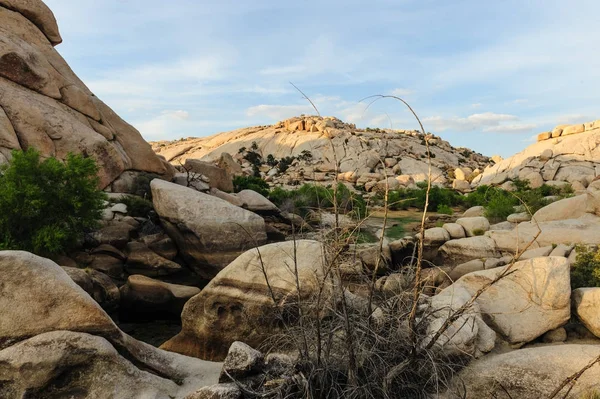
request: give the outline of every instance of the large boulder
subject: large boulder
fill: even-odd
[[[577,317],[586,327],[591,332],[598,337],[600,337],[600,288],[592,287],[594,288],[579,288],[572,291],[572,301],[573,309]]]
[[[568,198],[554,202],[540,209],[533,215],[533,219],[537,222],[542,222],[558,220],[572,219],[576,219],[584,215],[586,211],[588,200],[588,194],[584,194],[574,197]]]
[[[501,255],[497,248],[495,241],[489,237],[483,236],[475,236],[466,238],[450,240],[440,247],[440,256],[445,265],[457,265],[475,259],[500,257]]]
[[[529,244],[531,249],[536,248],[560,244],[596,244],[600,242],[600,218],[589,213],[577,219],[556,220],[537,223],[534,221],[521,223],[513,230],[494,230],[486,232],[486,236],[494,240],[498,250],[504,252],[515,253],[517,249],[522,250]]]
[[[445,290],[453,290],[457,287],[465,288],[472,296],[510,267],[510,271],[496,283],[486,288],[476,301],[479,306],[487,324],[511,344],[525,344],[549,331],[564,325],[570,318],[570,267],[566,257],[542,257],[518,262],[513,265],[469,273]]]
[[[57,330],[67,330],[105,335],[116,334],[117,327],[96,302],[65,273],[60,267],[50,260],[23,251],[0,251],[0,308],[2,312],[0,319],[0,349],[27,338],[46,332]]]
[[[118,117],[112,110],[98,99],[73,72],[53,46],[61,41],[53,14],[41,0],[0,0],[0,109],[0,162],[5,162],[9,156],[10,150],[34,147],[45,157],[53,156],[64,160],[69,152],[94,157],[99,167],[100,187],[105,188],[127,170],[150,172],[170,179],[171,169],[166,167],[164,161],[157,157],[138,131]]]
[[[232,177],[226,169],[223,169],[210,163],[194,159],[188,159],[185,163],[185,168],[190,172],[200,176],[204,176],[208,178],[210,187],[226,192],[233,192],[233,182]]]
[[[490,226],[488,219],[482,216],[476,217],[465,217],[457,219],[455,222],[463,227],[468,237],[479,236],[489,230]]]
[[[453,379],[447,392],[440,395],[440,399],[455,399],[506,398],[531,399],[548,398],[559,385],[569,377],[575,374],[600,356],[600,345],[577,345],[571,344],[545,346],[516,350],[503,354],[486,356],[472,362]],[[580,376],[569,392],[570,384],[560,391],[556,398],[574,398],[593,397],[583,395],[597,392],[600,375],[600,367],[594,366],[589,369]]]
[[[10,9],[19,13],[31,21],[47,38],[53,45],[61,44],[62,40],[56,20],[51,10],[40,0],[0,0],[0,6]]]
[[[243,252],[248,249],[262,245],[266,242],[266,232],[263,218],[249,211],[233,205],[222,199],[175,184],[156,179],[151,184],[154,208],[160,217],[162,223],[170,237],[176,242],[180,253],[189,265],[202,277],[211,278]]]
[[[220,364],[202,361],[159,350],[132,338],[120,331],[105,312],[84,290],[74,283],[66,272],[52,261],[22,251],[0,251],[0,308],[2,312],[0,319],[0,398],[26,397],[74,397],[159,398],[170,397],[181,398],[203,386],[212,385],[218,381]]]
[[[313,295],[322,277],[324,258],[324,248],[319,242],[308,240],[300,240],[271,244],[245,252],[225,268],[197,295],[187,302],[182,313],[182,332],[164,344],[160,348],[209,360],[220,360],[224,359],[231,344],[236,341],[242,341],[253,347],[259,347],[267,339],[281,332],[277,322],[282,309],[298,299],[297,285],[295,270],[297,270],[300,287],[300,297],[305,300]]]
[[[434,343],[433,348],[444,351],[448,356],[479,356],[492,350],[495,345],[496,333],[486,325],[481,316],[478,303],[474,303],[442,332]],[[444,290],[439,294],[432,297],[429,302],[429,306],[426,310],[427,333],[422,345],[428,345],[444,325],[450,316],[468,303],[471,299],[472,295],[462,287],[455,286],[450,289]]]

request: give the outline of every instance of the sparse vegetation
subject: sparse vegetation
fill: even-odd
[[[124,203],[127,207],[127,212],[129,216],[137,217],[141,217],[148,218],[149,213],[154,210],[152,202],[144,198],[136,196],[125,196],[117,202]]]
[[[233,179],[234,191],[236,193],[246,189],[249,189],[257,192],[265,196],[269,195],[269,184],[259,177],[253,176],[235,176]]]
[[[588,247],[579,244],[575,249],[577,254],[576,261],[573,265],[571,271],[571,285],[572,289],[587,287],[600,287],[600,250],[593,250]]]
[[[13,151],[11,162],[0,169],[0,249],[18,249],[44,255],[62,253],[74,247],[78,241],[82,239],[85,232],[98,226],[107,195],[99,189],[98,167],[93,159],[71,154],[67,155],[64,163],[54,158],[41,159],[39,152],[31,148],[26,151]]]

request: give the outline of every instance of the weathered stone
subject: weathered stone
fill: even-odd
[[[450,272],[449,277],[454,281],[458,280],[461,277],[469,273],[476,271],[484,270],[484,262],[479,259],[475,259],[468,262],[461,264],[457,266]]]
[[[242,342],[237,341],[232,343],[225,358],[219,382],[231,382],[232,380],[238,380],[249,377],[258,373],[264,368],[264,357],[262,353],[254,349],[248,345]]]
[[[217,162],[218,167],[225,170],[229,175],[234,176],[238,176],[243,174],[243,171],[241,165],[233,159],[233,158],[228,152],[223,152]]]
[[[577,219],[585,214],[588,201],[587,195],[580,195],[575,197],[567,198],[552,203],[540,209],[533,215],[533,219],[538,223],[547,221],[571,219]]]
[[[544,132],[537,135],[537,141],[543,141],[548,139],[552,137],[552,132]]]
[[[549,331],[543,335],[542,340],[546,343],[556,343],[565,342],[567,339],[567,333],[565,329],[566,328],[560,327],[559,328]]]
[[[280,211],[275,204],[274,204],[262,195],[252,190],[243,190],[235,195],[242,201],[242,207],[256,213],[280,213]]]
[[[567,136],[573,134],[583,133],[585,130],[585,128],[583,124],[579,124],[577,125],[573,125],[565,127],[562,132],[562,136]]]
[[[593,287],[595,288],[580,288],[573,290],[572,295],[573,309],[578,319],[585,325],[588,330],[598,337],[600,337],[600,288]]]
[[[518,223],[531,220],[531,216],[529,213],[525,212],[522,212],[518,213],[512,214],[507,217],[507,221],[511,223]]]
[[[464,229],[460,224],[454,223],[446,223],[441,227],[448,231],[449,234],[451,239],[457,239],[464,238],[466,237],[466,233]]]
[[[0,0],[0,6],[10,9],[19,13],[32,22],[46,37],[52,45],[56,45],[62,42],[57,23],[53,13],[41,0]]]
[[[426,229],[424,233],[424,241],[425,245],[441,245],[446,242],[450,240],[450,236],[449,232],[445,229],[440,227],[433,227],[435,228]],[[419,240],[420,236],[418,233],[415,237]]]
[[[182,268],[180,265],[170,260],[164,258],[159,255],[146,246],[144,243],[138,242],[129,242],[126,249],[127,255],[127,261],[125,264],[126,271],[130,274],[141,274],[148,277],[164,276],[180,272]]]
[[[225,192],[233,192],[233,183],[231,175],[226,170],[209,163],[194,159],[188,159],[185,163],[185,168],[195,173],[208,177],[210,186]]]
[[[3,272],[1,277],[0,292],[0,306],[2,313],[0,320],[0,348],[5,348],[11,344],[38,334],[55,330],[68,330],[84,332],[110,334],[118,330],[112,321],[102,310],[60,267],[51,261],[26,252],[16,251],[0,251],[0,268]]]
[[[440,396],[440,399],[453,399],[458,397],[466,399],[496,398],[509,398],[506,392],[514,398],[525,399],[536,399],[549,397],[561,382],[583,369],[600,355],[600,345],[571,345],[555,345],[535,347],[517,350],[493,356],[487,356],[472,362],[454,378],[448,391]],[[581,375],[576,384],[567,386],[559,392],[557,397],[581,398],[588,394],[597,390],[600,368],[592,367]]]
[[[463,218],[472,217],[479,217],[484,215],[485,210],[483,206],[475,206],[468,209],[464,212],[462,216]]]
[[[156,179],[152,181],[151,185],[155,210],[159,215],[168,234],[177,244],[180,253],[189,265],[200,275],[207,278],[212,278],[226,265],[247,249],[264,244],[266,240],[265,222],[260,216],[231,204],[221,199],[181,186]]]
[[[565,324],[570,319],[570,268],[566,259],[562,257],[543,257],[518,262],[511,266],[474,272],[464,276],[453,285],[464,288],[472,295],[495,279],[509,267],[511,272],[492,285],[486,288],[476,301],[485,317],[486,323],[505,338],[510,344],[523,344],[529,342],[547,332]]]
[[[492,238],[485,236],[475,236],[477,237],[472,237],[447,241],[445,244],[440,247],[440,254],[446,265],[455,265],[466,262],[470,260],[484,258],[493,258],[501,256],[501,255],[497,248],[496,243]]]
[[[458,356],[469,355],[478,357],[494,348],[496,334],[482,321],[480,314],[479,307],[475,302],[445,330],[436,341],[433,348],[444,351],[449,356]],[[444,290],[431,298],[429,308],[425,310],[427,325],[427,334],[422,345],[428,345],[435,335],[446,322],[451,314],[455,312],[468,303],[471,298],[471,294],[463,288],[457,287],[453,287]]]
[[[193,393],[185,397],[185,399],[242,399],[245,397],[239,387],[237,382],[232,382],[230,383],[217,384],[205,387],[204,387]]]
[[[490,226],[489,221],[484,217],[480,216],[478,217],[463,217],[456,220],[456,223],[462,226],[465,231],[467,236],[470,237],[481,235],[489,230]]]
[[[241,340],[256,348],[279,331],[277,312],[273,307],[273,295],[278,306],[289,306],[285,303],[297,300],[295,270],[298,269],[298,280],[301,286],[300,298],[304,300],[313,295],[323,274],[323,246],[316,241],[298,240],[266,245],[257,249],[252,249],[244,253],[220,272],[201,292],[186,303],[182,315],[182,332],[162,345],[163,349],[206,359],[223,360],[231,344],[236,341]]]
[[[533,258],[549,256],[550,253],[552,252],[553,248],[552,246],[546,246],[540,248],[530,249],[526,251],[521,255],[519,259],[522,260],[533,259]]]

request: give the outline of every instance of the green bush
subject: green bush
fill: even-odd
[[[25,250],[43,255],[62,253],[73,248],[86,231],[97,227],[103,211],[106,194],[98,189],[99,180],[97,176],[98,168],[93,159],[71,154],[67,155],[64,163],[54,158],[49,158],[42,161],[38,152],[32,149],[25,151],[13,151],[11,162],[0,169],[0,248]]]
[[[437,213],[441,214],[452,215],[453,215],[454,212],[452,208],[447,205],[443,204],[442,204],[437,207]]]
[[[281,209],[304,216],[311,210],[333,208],[334,189],[330,187],[326,187],[314,184],[306,184],[295,190],[285,190],[279,187],[273,189],[269,194],[268,198]],[[343,184],[339,182],[336,197],[339,212],[351,214],[353,217],[360,218],[365,217],[367,210],[366,203],[361,196],[353,193]]]
[[[483,185],[479,187],[465,198],[464,204],[470,207],[479,205],[485,207],[485,216],[492,221],[501,221],[506,219],[506,217],[515,212],[514,207],[525,204],[532,214],[548,204],[548,202],[544,197],[553,196],[566,197],[572,193],[572,188],[569,186],[561,189],[556,187],[552,187],[545,184],[538,188],[532,189],[527,181],[516,179],[513,182],[516,191],[509,192],[500,188]]]
[[[255,176],[235,176],[233,179],[234,191],[236,193],[246,189],[249,189],[257,192],[264,196],[269,196],[269,184],[259,177]]]
[[[418,189],[401,189],[388,192],[388,205],[390,210],[401,210],[413,207],[423,210],[425,206],[427,189],[426,191],[427,182],[417,183]],[[447,207],[449,208],[463,204],[463,197],[458,193],[451,189],[436,186],[432,186],[430,191],[429,200],[429,210],[436,209],[440,207]],[[380,194],[377,199],[382,200],[382,196]]]
[[[600,250],[594,251],[584,246],[578,245],[575,249],[577,253],[576,261],[571,268],[571,285],[572,289],[587,287],[596,287],[600,286]]]
[[[128,215],[135,217],[141,217],[148,218],[150,212],[154,210],[152,202],[143,198],[136,196],[127,196],[117,201],[126,205],[127,205],[127,211]]]

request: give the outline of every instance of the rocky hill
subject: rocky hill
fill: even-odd
[[[69,152],[82,153],[93,157],[98,161],[102,188],[114,184],[124,189],[135,173],[146,172],[170,178],[171,168],[155,155],[138,131],[124,121],[94,95],[76,75],[54,47],[62,41],[54,15],[41,0],[0,0],[0,163],[7,162],[12,150],[34,147],[44,156],[55,156],[62,160]]]
[[[200,159],[206,161],[217,161],[223,153],[230,153],[241,165],[245,173],[252,174],[252,159],[247,156],[249,151],[257,153],[263,160],[258,166],[262,176],[274,184],[285,185],[305,181],[333,182],[336,172],[342,180],[363,185],[369,189],[388,176],[393,186],[409,185],[426,179],[427,171],[425,136],[416,131],[381,129],[361,129],[332,117],[301,116],[285,120],[270,126],[257,126],[226,132],[203,138],[191,138],[172,141],[151,142],[154,151],[176,166],[182,164],[188,159]],[[431,147],[434,183],[450,186],[457,174],[461,174],[464,180],[471,178],[492,162],[489,158],[465,148],[457,148],[438,137],[428,133],[429,143]],[[284,170],[276,164],[286,157],[290,166]],[[270,166],[267,161],[270,155],[274,160]],[[339,165],[339,171],[335,168],[336,161]],[[462,169],[455,173],[456,168]]]
[[[600,173],[600,120],[583,124],[557,126],[553,131],[540,133],[537,137],[538,141],[521,152],[488,168],[479,176],[473,180],[472,185],[492,184],[510,187],[510,181],[517,178],[529,181],[532,187],[538,187],[545,183],[554,186],[562,186],[570,183],[576,191],[585,189]]]

